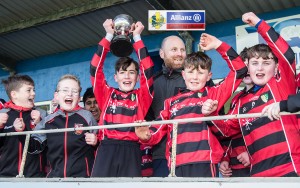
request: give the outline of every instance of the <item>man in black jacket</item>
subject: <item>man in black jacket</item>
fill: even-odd
[[[179,90],[185,88],[186,86],[181,74],[183,63],[186,57],[186,52],[185,45],[181,38],[177,36],[170,36],[165,38],[162,42],[161,47],[159,53],[164,62],[162,66],[162,70],[157,73],[154,78],[154,85],[153,83],[154,91],[154,96],[152,104],[150,108],[146,117],[147,121],[155,120],[159,115],[160,112],[163,108],[164,100],[177,94]],[[153,161],[153,177],[168,177],[169,171],[166,158],[165,159],[166,137],[161,140],[161,142],[153,147],[153,155],[152,153]]]

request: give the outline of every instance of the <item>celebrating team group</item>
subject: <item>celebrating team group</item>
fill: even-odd
[[[232,98],[229,111],[225,114],[241,114],[262,113],[268,116],[233,119],[189,122],[178,124],[176,150],[175,173],[177,177],[251,177],[298,177],[300,173],[300,126],[297,115],[279,116],[280,111],[296,112],[300,110],[300,96],[296,95],[297,89],[295,54],[284,39],[262,19],[251,12],[242,15],[243,22],[256,29],[267,44],[258,44],[245,49],[239,54],[230,46],[211,35],[204,33],[200,36],[199,47],[203,50],[186,55],[184,42],[178,36],[169,36],[162,41],[159,54],[163,61],[162,70],[154,74],[154,65],[141,38],[144,27],[141,22],[134,23],[131,31],[134,42],[133,46],[139,62],[129,57],[121,57],[116,61],[114,78],[119,88],[113,88],[107,84],[103,70],[105,59],[110,50],[110,45],[114,32],[114,26],[111,18],[102,23],[107,35],[98,43],[98,48],[90,63],[91,88],[87,89],[83,97],[85,108],[79,107],[81,89],[80,81],[76,76],[68,74],[61,77],[54,93],[54,99],[59,106],[49,115],[34,106],[34,82],[29,75],[13,75],[2,81],[10,100],[0,105],[0,133],[31,131],[133,123],[224,115],[224,106],[243,81],[245,87]],[[24,169],[24,177],[140,177],[144,176],[167,177],[170,172],[171,163],[173,124],[157,124],[149,126],[109,128],[89,131],[76,130],[71,132],[34,134],[30,137],[26,162],[24,168],[21,163],[25,142],[25,135],[0,137],[0,177],[15,177]],[[229,73],[220,83],[214,84],[211,79],[212,75],[211,67],[214,62],[203,52],[215,49],[228,64]],[[135,90],[137,81],[141,85]]]

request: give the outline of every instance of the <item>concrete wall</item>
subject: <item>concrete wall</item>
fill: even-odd
[[[197,178],[168,177],[164,178],[60,178],[38,178],[0,178],[0,182],[1,186],[5,187],[24,188],[41,188],[39,187],[48,188],[76,188],[74,187],[83,188],[99,187],[104,188],[142,188],[165,188],[167,187],[172,188],[184,188],[182,187],[194,188],[251,188],[255,187],[260,188],[266,187],[279,188],[285,187],[294,188],[299,188],[300,184],[300,178],[295,177],[293,178],[286,177],[284,178]]]

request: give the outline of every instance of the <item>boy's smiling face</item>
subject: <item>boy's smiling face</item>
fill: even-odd
[[[213,74],[206,69],[202,69],[199,65],[198,69],[196,69],[192,66],[188,68],[184,68],[183,72],[182,70],[182,75],[185,81],[185,83],[188,89],[192,91],[196,91],[200,90],[204,87],[205,87],[207,81],[209,81],[212,75]]]
[[[67,111],[71,111],[78,105],[80,98],[80,93],[79,88],[80,88],[78,84],[75,80],[69,79],[64,79],[59,82],[58,91],[55,92],[55,98],[59,105],[60,105],[60,109]]]
[[[26,108],[33,108],[34,106],[35,93],[34,86],[29,84],[24,83],[18,90],[15,90],[11,91],[12,102],[17,105]]]
[[[269,59],[264,59],[261,57],[257,58],[257,57],[250,58],[249,61],[248,68],[250,76],[253,82],[258,85],[262,86],[266,84],[275,74],[277,70],[278,64],[276,64],[273,58],[273,54],[269,54]]]
[[[130,63],[132,64],[125,70],[124,71],[121,67],[120,69],[114,76],[115,81],[117,82],[120,90],[124,92],[128,92],[133,90],[139,78],[138,74],[135,67],[134,63]]]

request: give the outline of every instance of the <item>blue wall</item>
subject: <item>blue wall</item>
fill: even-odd
[[[36,88],[36,102],[51,100],[56,87],[56,83],[61,76],[65,74],[74,74],[80,78],[83,90],[82,95],[86,88],[91,86],[89,74],[89,63],[93,55],[96,50],[97,46],[87,48],[63,53],[51,55],[19,62],[15,70],[20,74],[28,74],[34,79]],[[235,26],[244,25],[240,18],[235,20],[233,20],[215,24],[207,25],[205,33],[206,32],[215,36],[229,44],[236,49]],[[228,72],[227,65],[217,52],[213,51],[206,52],[213,60],[213,65],[212,70],[213,74],[213,78],[224,78]],[[156,55],[163,38],[172,34],[178,34],[175,32],[170,32],[166,33],[142,37],[151,55]],[[114,69],[114,63],[117,59],[109,53],[105,62],[104,70],[108,83],[116,88],[116,85],[113,79]],[[300,7],[259,15],[259,17],[267,20],[296,14],[300,14]],[[196,31],[191,33],[195,40],[194,45],[194,50],[197,50],[197,45],[199,41],[199,38],[202,32]],[[0,86],[0,97],[8,101],[8,99],[3,86]],[[0,79],[4,79],[8,76],[7,72],[0,70]],[[136,59],[136,55],[134,54],[131,56]]]

